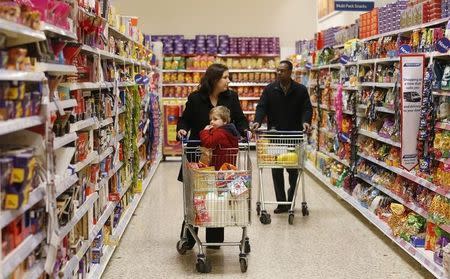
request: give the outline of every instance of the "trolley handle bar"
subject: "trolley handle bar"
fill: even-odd
[[[259,129],[255,131],[257,132],[255,133],[262,134],[270,134],[287,135],[301,135],[305,134],[305,132],[304,130],[294,131],[276,130],[274,129],[269,130],[267,129]]]

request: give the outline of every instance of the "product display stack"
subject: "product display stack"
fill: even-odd
[[[163,95],[164,107],[164,140],[163,151],[165,156],[176,156],[181,155],[181,145],[176,139],[176,124],[183,111],[183,107],[189,94],[197,90],[201,79],[208,66],[214,63],[220,63],[226,65],[230,70],[230,89],[238,93],[244,113],[250,122],[254,120],[256,107],[264,87],[276,79],[275,67],[279,63],[280,47],[278,38],[261,38],[257,37],[247,38],[237,38],[224,35],[217,36],[213,35],[197,35],[194,40],[185,39],[181,36],[152,36],[152,40],[162,41],[164,45]]]
[[[0,45],[1,51],[0,80],[0,135],[1,213],[0,218],[2,243],[0,253],[2,278],[46,278],[46,274],[52,278],[99,278],[105,269],[162,157],[161,124],[161,78],[158,62],[162,60],[162,45],[152,42],[137,29],[138,18],[120,16],[108,1],[76,1],[68,3],[61,1],[33,1],[10,1],[0,3]]]
[[[449,274],[443,263],[449,260],[450,218],[447,210],[450,206],[450,155],[449,151],[450,133],[450,69],[448,49],[450,34],[448,11],[443,1],[426,1],[419,3],[401,0],[365,14],[354,24],[337,32],[334,46],[321,47],[320,36],[311,41],[302,41],[297,43],[299,77],[305,82],[305,71],[309,72],[308,84],[314,108],[313,124],[314,130],[309,141],[307,170],[354,207],[366,218],[434,275],[440,278]],[[393,13],[402,14],[392,25],[385,22]],[[413,10],[418,17],[408,17]],[[354,32],[355,26],[359,26],[359,34]]]

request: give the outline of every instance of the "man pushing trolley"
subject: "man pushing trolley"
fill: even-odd
[[[277,80],[267,86],[264,90],[257,106],[255,120],[251,127],[254,131],[259,128],[266,116],[268,132],[257,133],[257,150],[258,167],[260,171],[260,193],[257,204],[257,212],[261,214],[260,219],[262,223],[267,224],[271,222],[270,216],[265,209],[265,204],[274,203],[278,205],[273,213],[278,214],[289,212],[289,224],[293,222],[295,198],[299,181],[299,171],[302,171],[304,142],[307,132],[309,132],[312,115],[312,108],[307,89],[304,85],[298,83],[291,79],[293,67],[291,61],[284,60],[277,66]],[[265,202],[262,181],[262,168],[271,168],[277,202]],[[287,198],[284,186],[284,168],[286,168],[289,175],[289,187]],[[309,214],[303,194],[302,210],[304,215]],[[297,155],[297,161],[294,160]]]

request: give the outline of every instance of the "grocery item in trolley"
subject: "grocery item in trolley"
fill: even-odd
[[[199,164],[191,163],[189,170],[192,178],[193,196],[195,215],[195,224],[199,226],[214,227],[237,226],[246,226],[249,222],[249,192],[251,180],[250,174],[246,171],[237,171],[235,166],[226,163],[221,167],[219,171],[214,171],[214,167],[209,167],[197,168]],[[230,168],[235,170],[225,170]]]

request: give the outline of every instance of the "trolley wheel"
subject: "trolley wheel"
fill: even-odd
[[[239,258],[241,272],[244,273],[247,271],[248,265],[248,261],[246,257],[240,257],[240,260]]]
[[[302,212],[303,216],[309,216],[309,211],[306,203],[303,203],[302,206]]]
[[[269,224],[271,223],[271,219],[270,214],[269,214],[265,211],[261,211],[261,213],[260,220],[262,224]]]
[[[251,248],[250,244],[248,240],[246,240],[244,246],[244,251],[247,255],[248,254],[251,252]]]
[[[196,268],[197,272],[204,273],[210,273],[212,269],[211,263],[208,258],[207,258],[203,255],[199,255],[197,258]]]
[[[186,241],[180,240],[177,243],[176,248],[178,252],[180,255],[184,255],[188,249],[189,249],[188,244]]]
[[[290,225],[293,225],[294,219],[294,215],[292,212],[290,215],[289,213],[288,222]]]
[[[256,207],[256,211],[258,216],[260,216],[261,212],[261,207],[260,202],[257,202]]]

